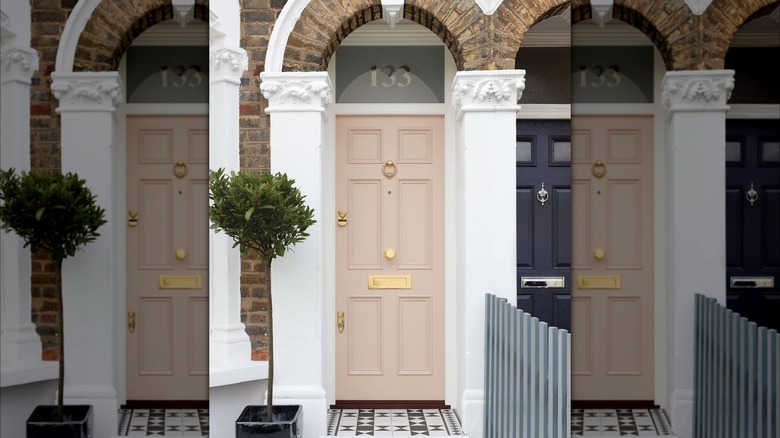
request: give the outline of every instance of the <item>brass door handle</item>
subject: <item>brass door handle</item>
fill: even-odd
[[[338,313],[337,311],[337,326],[339,333],[343,333],[343,332],[345,325],[345,317],[344,312],[339,311]]]
[[[599,260],[603,260],[605,256],[605,251],[601,248],[597,248],[593,253],[595,259],[601,261]]]
[[[392,260],[395,258],[396,254],[393,248],[387,248],[384,253],[385,258],[388,260]]]
[[[133,334],[135,329],[136,323],[136,317],[135,312],[129,311],[127,315],[128,321],[128,329],[129,333]]]
[[[187,254],[186,250],[183,248],[178,248],[175,252],[175,256],[177,259],[178,260],[183,260],[186,258]]]

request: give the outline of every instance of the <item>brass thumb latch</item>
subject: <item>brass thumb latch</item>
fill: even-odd
[[[128,314],[128,330],[130,334],[134,333],[136,323],[135,320],[135,312],[129,311]]]
[[[345,324],[345,319],[344,312],[339,311],[338,313],[337,311],[337,326],[339,333],[343,333],[344,328]]]

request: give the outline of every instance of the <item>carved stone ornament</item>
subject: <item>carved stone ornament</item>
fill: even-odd
[[[32,74],[38,69],[39,59],[37,52],[33,49],[25,47],[14,46],[3,47],[0,51],[0,66],[2,66],[2,83],[14,81],[30,85]]]
[[[480,108],[510,107],[512,109],[519,109],[517,103],[521,96],[525,86],[525,70],[510,70],[497,72],[461,72],[456,75],[452,90],[452,97],[453,107],[459,111],[474,110]]]
[[[727,102],[734,87],[734,70],[719,70],[717,71],[696,71],[670,72],[666,74],[662,84],[662,104],[664,109],[668,111],[691,111],[728,110]]]
[[[242,75],[248,68],[248,57],[245,49],[234,47],[222,46],[213,47],[209,54],[210,73],[211,83],[222,81],[227,81],[236,84],[240,84],[240,79]]]
[[[497,9],[504,0],[475,0],[475,1],[485,15],[492,15]]]
[[[695,15],[701,15],[709,6],[712,2],[712,0],[685,0],[686,5],[688,6]]]
[[[261,80],[260,89],[263,95],[269,102],[267,112],[282,111],[323,111],[325,107],[333,101],[332,87],[326,73],[320,72],[313,73],[287,73],[261,74]]]
[[[123,92],[117,72],[98,73],[94,72],[74,73],[63,73],[58,75],[55,71],[52,75],[53,82],[51,88],[53,95],[61,102],[57,112],[70,111],[114,111],[116,106],[124,102]]]

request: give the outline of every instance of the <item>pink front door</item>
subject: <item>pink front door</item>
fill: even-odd
[[[337,138],[336,207],[338,211],[336,293],[337,321],[336,334],[337,400],[419,400],[444,401],[444,300],[443,201],[444,187],[443,156],[443,116],[343,116],[336,119]]]
[[[208,396],[208,196],[208,118],[204,116],[140,116],[127,118],[127,312],[127,400],[206,400]]]
[[[654,401],[653,256],[653,118],[644,116],[598,117],[578,116],[572,118],[572,185],[573,213],[572,270],[573,284],[571,309],[572,331],[572,399],[577,400],[621,400]]]

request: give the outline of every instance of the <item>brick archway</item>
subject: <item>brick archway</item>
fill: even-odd
[[[688,70],[710,70],[723,68],[726,53],[735,33],[745,23],[755,18],[771,13],[780,3],[776,0],[748,0],[737,4],[729,0],[715,0],[702,15],[695,15],[683,0],[665,0],[661,3],[638,0],[615,0],[612,18],[620,20],[636,28],[647,35],[661,54],[667,69],[671,71]],[[573,1],[572,6],[572,24],[593,18],[589,1]]]
[[[408,0],[404,6],[404,18],[418,23],[435,33],[448,48],[454,59],[458,70],[498,70],[514,68],[515,56],[525,32],[535,23],[551,16],[562,13],[569,4],[563,0],[550,0],[535,2],[530,8],[521,0],[505,0],[493,14],[486,17],[474,0],[459,0],[448,2],[433,0]],[[282,67],[283,71],[325,71],[332,55],[344,39],[352,32],[364,24],[382,18],[381,2],[377,0],[354,0],[350,2],[341,2],[330,0],[314,0],[306,6],[288,38]]]
[[[144,31],[156,24],[174,18],[174,10],[170,0],[144,0],[137,2],[127,2],[101,1],[94,10],[79,37],[73,64],[73,71],[113,71],[117,70],[121,58],[134,39]],[[194,18],[208,22],[208,0],[196,0],[193,12]]]

